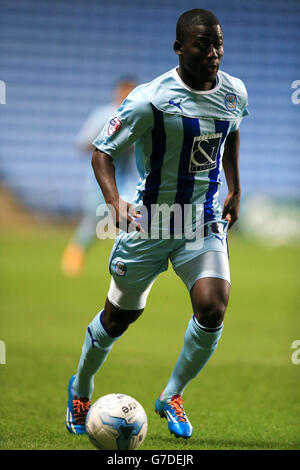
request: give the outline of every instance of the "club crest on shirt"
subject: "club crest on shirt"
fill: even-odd
[[[126,264],[122,261],[117,261],[115,267],[115,273],[120,276],[125,276],[127,269]]]
[[[116,116],[117,117],[112,118],[109,123],[108,126],[107,132],[109,136],[120,130],[122,123],[120,119]]]
[[[194,137],[194,139],[191,152],[189,168],[189,172],[193,173],[207,171],[216,168],[217,164],[217,158],[219,150],[222,137],[222,133],[217,133],[215,134],[202,135]]]
[[[226,94],[225,97],[225,106],[228,111],[235,111],[237,106],[237,98],[235,94]]]

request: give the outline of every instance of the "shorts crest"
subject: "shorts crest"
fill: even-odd
[[[115,273],[120,276],[125,276],[127,269],[126,264],[122,261],[117,261],[115,267]]]

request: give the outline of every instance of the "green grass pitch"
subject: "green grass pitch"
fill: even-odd
[[[300,366],[292,363],[292,342],[300,338],[299,303],[299,247],[283,247],[270,249],[244,241],[233,233],[230,239],[230,252],[232,287],[223,335],[215,354],[199,375],[187,388],[184,394],[185,408],[195,431],[190,440],[178,440],[169,434],[166,421],[154,414],[154,403],[168,379],[182,344],[184,332],[192,313],[187,291],[170,266],[169,271],[160,276],[149,295],[147,308],[142,316],[114,346],[111,354],[95,379],[94,399],[111,392],[130,394],[142,403],[148,415],[148,433],[141,449],[170,450],[239,449],[300,449],[300,413],[299,388]],[[0,449],[57,449],[90,450],[92,446],[86,436],[75,436],[68,433],[64,424],[69,377],[75,372],[86,328],[89,322],[102,307],[110,281],[107,266],[112,240],[97,241],[89,253],[83,275],[75,280],[65,278],[60,271],[60,256],[72,231],[58,228],[35,228],[27,231],[2,231],[0,242],[0,299],[0,339],[6,343],[6,364],[0,364],[0,396],[1,400]]]

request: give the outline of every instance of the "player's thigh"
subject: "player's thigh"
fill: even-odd
[[[198,255],[176,268],[176,271],[185,284],[189,291],[194,313],[198,320],[203,324],[208,324],[213,327],[219,325],[223,320],[229,298],[230,290],[230,275],[229,262],[227,252],[221,251],[208,251]]]
[[[204,237],[202,245],[195,244],[197,248],[193,249],[193,244],[187,250],[187,244],[179,241],[178,245],[171,255],[171,260],[174,270],[180,277],[190,292],[196,281],[201,278],[216,278],[223,279],[230,284],[230,278],[229,259],[227,237],[227,230],[221,230],[217,233],[213,232],[216,225],[223,227],[222,223],[218,224],[207,224],[205,228],[207,229],[207,235]]]
[[[230,277],[230,271],[228,255],[227,253],[220,251],[208,251],[195,256],[179,266],[173,266],[176,272],[184,283],[189,291],[190,292],[198,279],[205,278],[215,278],[225,280],[230,285],[231,282]]]

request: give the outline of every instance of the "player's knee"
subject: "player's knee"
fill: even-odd
[[[221,300],[215,300],[210,302],[205,303],[203,302],[198,305],[197,309],[194,313],[199,323],[204,326],[210,328],[215,328],[221,325],[223,321],[226,311],[227,303]]]
[[[138,310],[122,310],[114,306],[108,301],[102,314],[101,319],[103,325],[106,331],[110,336],[115,337],[119,336],[125,332],[131,323],[135,322],[142,313],[144,309]]]

